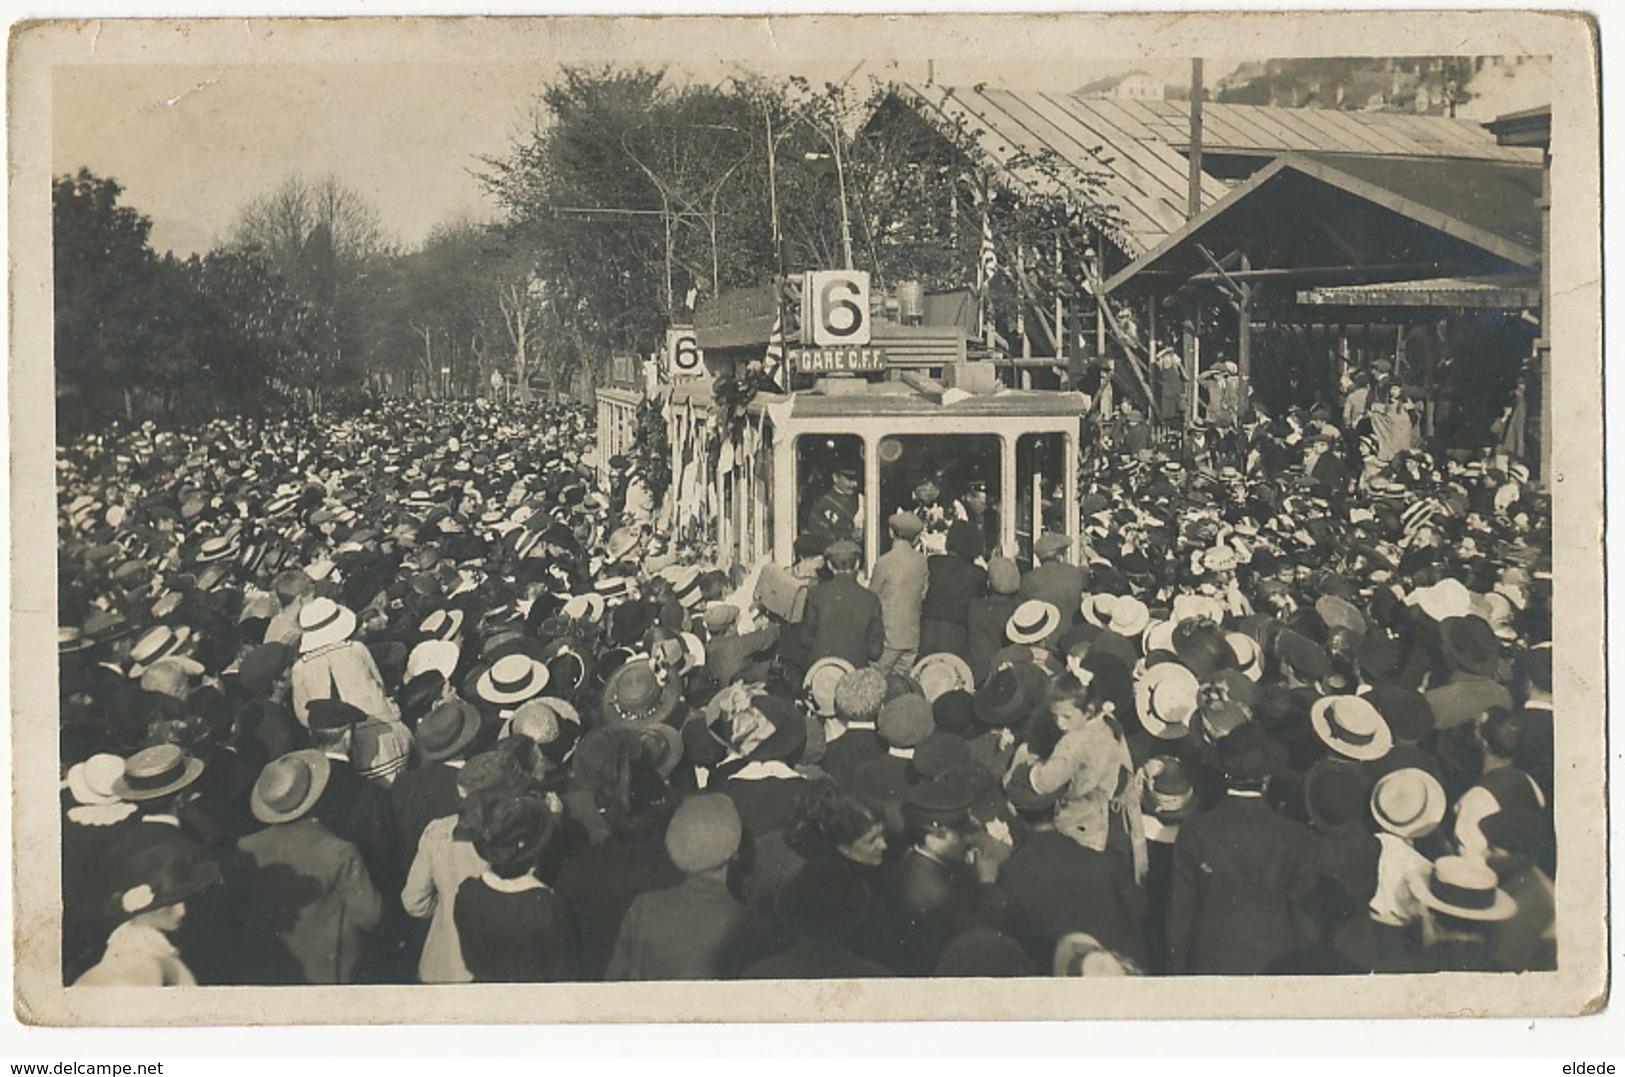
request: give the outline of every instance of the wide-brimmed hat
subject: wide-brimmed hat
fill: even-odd
[[[464,610],[457,608],[443,608],[434,610],[423,619],[417,628],[428,640],[455,641],[461,633],[465,618]]]
[[[183,625],[173,627],[161,624],[153,627],[141,636],[132,647],[130,653],[131,665],[127,673],[131,679],[139,679],[152,664],[181,652],[192,639],[192,630],[189,626]]]
[[[1441,639],[1446,655],[1456,667],[1467,672],[1483,676],[1494,675],[1499,655],[1499,644],[1489,623],[1476,616],[1451,617],[1441,624]]]
[[[458,644],[445,639],[431,638],[418,643],[408,655],[403,678],[408,681],[428,671],[438,671],[448,680],[452,677],[460,659],[461,650]]]
[[[1391,730],[1374,705],[1365,697],[1353,695],[1328,695],[1315,701],[1310,710],[1311,723],[1316,733],[1325,744],[1344,757],[1360,761],[1368,761],[1383,758],[1393,746]]]
[[[605,552],[609,561],[619,561],[629,554],[639,546],[639,540],[634,532],[627,528],[618,528],[608,536],[605,546]]]
[[[602,620],[607,610],[608,604],[604,596],[595,591],[568,597],[560,610],[560,616],[579,622],[596,623]]]
[[[1177,740],[1187,733],[1198,709],[1200,698],[1200,683],[1193,672],[1177,662],[1162,662],[1148,668],[1136,678],[1134,689],[1136,711],[1145,730],[1160,739]]]
[[[538,744],[551,744],[558,738],[565,726],[572,725],[579,729],[582,723],[579,713],[574,706],[567,701],[557,697],[541,696],[527,701],[514,710],[506,725],[504,735],[525,735]]]
[[[1006,626],[1006,635],[1010,642],[1025,645],[1038,644],[1050,636],[1060,627],[1061,617],[1059,610],[1051,603],[1038,599],[1030,599],[1020,604],[1009,617]]]
[[[115,919],[124,919],[177,904],[209,887],[221,878],[218,866],[197,843],[185,841],[166,841],[140,848],[113,865],[110,907]]]
[[[803,680],[803,690],[820,716],[828,717],[836,715],[835,703],[836,691],[841,682],[854,668],[850,662],[837,656],[827,656],[814,662],[808,669]]]
[[[120,756],[110,753],[100,753],[70,767],[66,776],[68,790],[77,804],[89,806],[101,806],[119,802],[121,798],[116,790],[118,783],[125,773],[125,760]]]
[[[623,663],[606,680],[601,706],[602,714],[606,721],[615,722],[632,721],[651,724],[665,721],[674,711],[681,699],[682,683],[676,676],[662,678],[647,658],[634,658]]]
[[[1384,830],[1399,837],[1411,839],[1423,837],[1433,832],[1444,820],[1447,809],[1446,793],[1438,779],[1420,768],[1401,768],[1380,777],[1371,792],[1370,804],[1373,817]]]
[[[1170,620],[1176,623],[1190,621],[1208,621],[1218,624],[1223,622],[1226,612],[1224,605],[1214,596],[1204,594],[1182,593],[1174,596],[1171,606]]]
[[[1241,632],[1226,632],[1225,638],[1236,658],[1236,669],[1250,680],[1256,682],[1261,680],[1263,672],[1263,653],[1260,644],[1253,637]]]
[[[1159,651],[1169,655],[1175,655],[1174,636],[1175,622],[1167,619],[1150,620],[1141,636],[1141,645],[1144,654],[1148,657]]]
[[[305,749],[292,752],[267,764],[262,770],[250,794],[250,809],[258,821],[272,824],[288,822],[301,818],[313,808],[328,785],[331,773],[331,764],[323,752],[313,749]]]
[[[967,662],[957,655],[947,652],[935,652],[922,657],[913,665],[911,675],[928,701],[932,701],[945,692],[954,690],[973,691],[975,686],[975,678]]]
[[[1097,628],[1105,628],[1110,621],[1118,595],[1108,592],[1083,595],[1080,607],[1080,612],[1085,622]]]
[[[58,653],[63,655],[81,652],[95,646],[97,641],[87,636],[81,627],[72,625],[61,625],[59,629]]]
[[[516,652],[505,655],[494,662],[476,679],[474,691],[478,699],[503,707],[513,707],[542,693],[548,686],[550,674],[547,665],[526,653]]]
[[[113,783],[113,791],[121,799],[129,801],[144,801],[158,798],[180,790],[193,783],[204,771],[204,763],[174,744],[160,744],[139,751],[125,761],[123,774]]]
[[[298,625],[302,633],[300,640],[300,649],[303,654],[348,639],[356,629],[357,618],[354,612],[326,597],[319,597],[311,600],[301,607],[298,617]]]
[[[1463,919],[1488,922],[1503,921],[1513,916],[1517,910],[1517,902],[1498,886],[1498,877],[1493,869],[1484,862],[1458,856],[1447,856],[1435,861],[1428,876],[1414,876],[1411,881],[1413,893],[1426,907]]]
[[[994,669],[982,685],[976,689],[973,699],[973,711],[977,719],[985,725],[996,727],[1008,726],[1032,713],[1042,699],[1042,683],[1046,679],[1041,669],[1029,662],[1004,665]],[[1024,673],[1023,668],[1032,669],[1037,674]]]
[[[1448,577],[1429,586],[1416,589],[1406,596],[1405,602],[1420,609],[1435,621],[1441,623],[1454,617],[1467,616],[1471,610],[1471,594],[1464,584],[1453,578]]]
[[[1359,609],[1346,599],[1335,595],[1323,595],[1315,601],[1315,609],[1329,629],[1346,628],[1362,636],[1367,632],[1367,622]]]
[[[241,538],[235,531],[226,535],[207,538],[201,544],[195,558],[198,563],[208,563],[221,561],[234,556],[241,551]]]
[[[1142,633],[1150,622],[1150,611],[1143,601],[1132,595],[1122,595],[1113,603],[1110,621],[1104,627],[1126,638],[1132,639]]]
[[[438,702],[417,724],[415,737],[416,745],[425,763],[433,763],[454,757],[473,741],[481,728],[481,717],[477,708],[459,697]]]

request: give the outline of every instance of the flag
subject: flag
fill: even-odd
[[[979,292],[985,292],[998,268],[998,259],[993,244],[993,237],[989,218],[984,214],[983,218],[978,259],[977,287]]]
[[[783,327],[782,309],[776,312],[763,361],[762,368],[770,383],[771,388],[777,392],[783,392],[785,384],[786,345]]]

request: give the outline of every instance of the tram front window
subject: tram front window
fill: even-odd
[[[944,553],[948,527],[957,519],[969,520],[981,529],[983,553],[992,557],[1000,542],[999,509],[1001,505],[1000,470],[1001,441],[996,435],[890,435],[878,443],[879,464],[880,520],[900,510],[915,512],[927,526],[918,543],[927,554]]]
[[[1065,435],[1058,433],[1025,434],[1017,440],[1016,453],[1017,488],[1016,495],[1016,519],[1017,559],[1031,562],[1034,538],[1044,532],[1070,533],[1064,521],[1065,501],[1064,479],[1066,459]]]
[[[796,465],[798,534],[816,533],[828,540],[849,539],[862,546],[866,505],[863,487],[865,469],[864,450],[861,438],[855,435],[807,435],[797,438]]]

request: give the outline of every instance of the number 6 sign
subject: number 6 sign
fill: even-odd
[[[674,378],[683,378],[697,376],[704,372],[703,351],[699,348],[694,330],[690,328],[675,328],[668,331],[668,357],[671,371]]]
[[[811,343],[818,346],[868,344],[871,336],[869,304],[870,276],[865,270],[809,271],[803,293],[804,312],[802,321],[804,340],[810,332]]]

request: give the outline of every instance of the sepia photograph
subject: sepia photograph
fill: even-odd
[[[13,26],[10,52],[13,900],[17,1020],[48,1025],[957,1020],[1203,1017],[1579,1017],[1608,1003],[1599,44],[1580,15],[1500,13],[595,17],[40,21]]]

